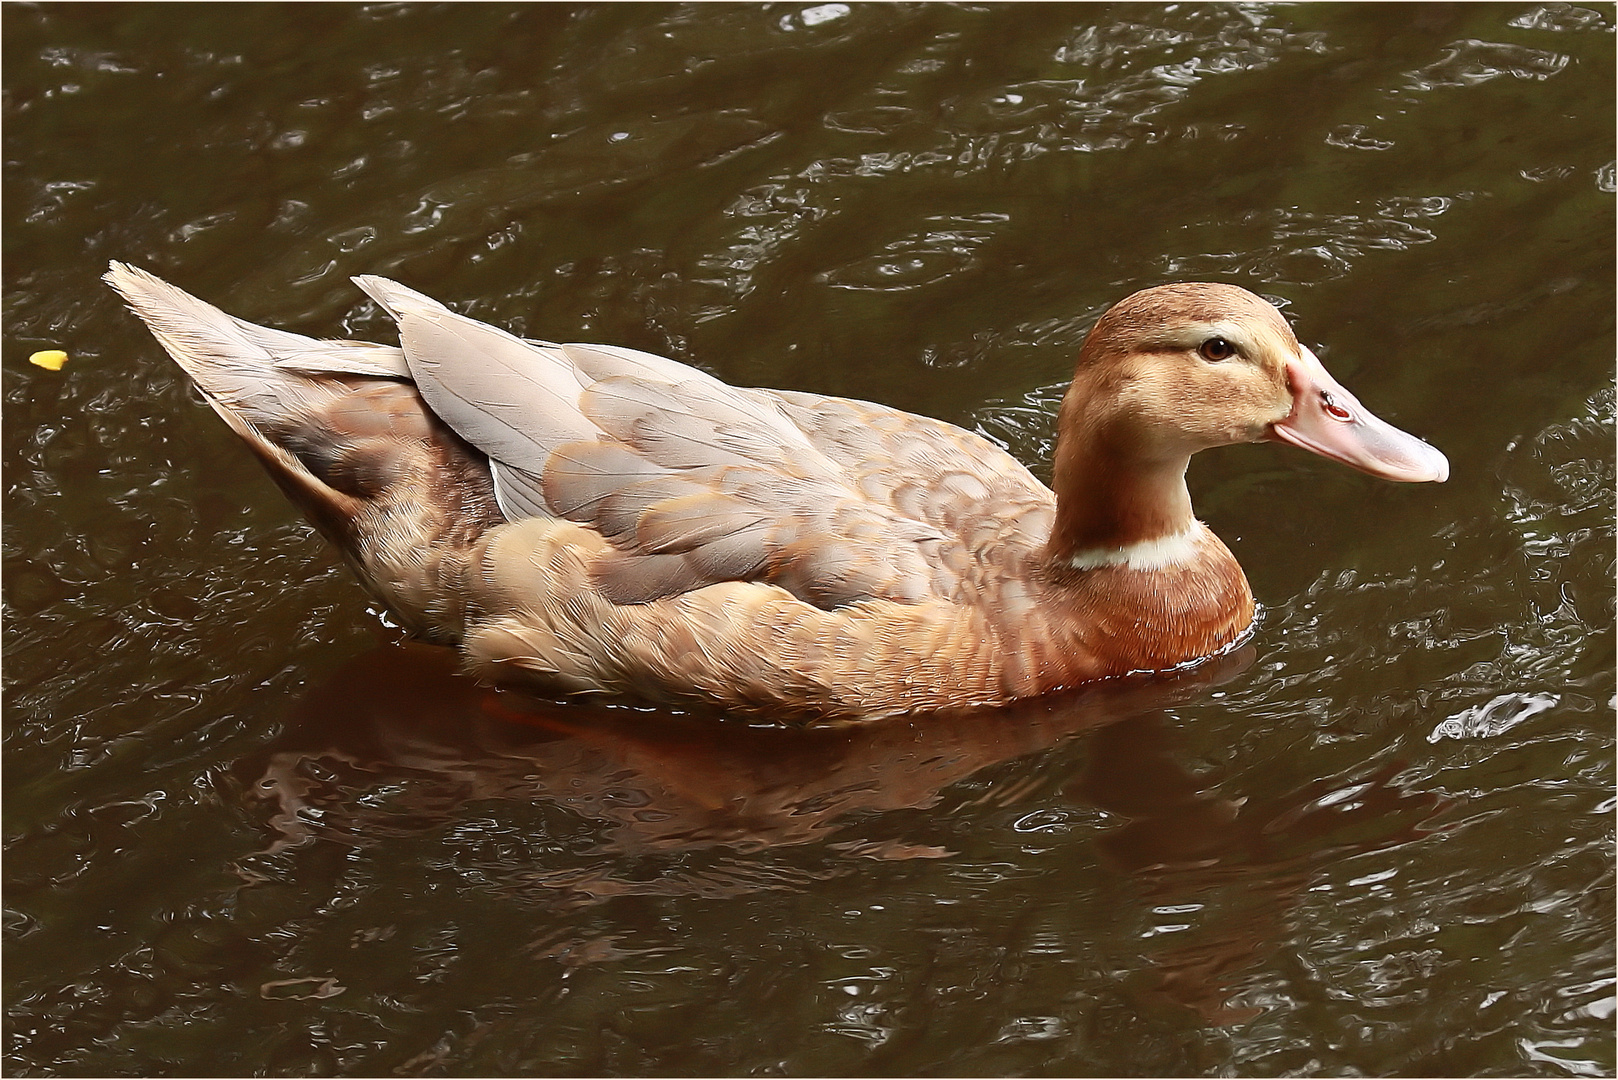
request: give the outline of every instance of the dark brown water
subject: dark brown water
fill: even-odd
[[[5,1061],[11,1075],[474,1074],[1609,1075],[1613,1072],[1614,8],[1530,2],[1478,6],[702,5],[682,6],[5,6]],[[787,732],[625,710],[590,714],[482,690],[453,676],[443,653],[399,645],[344,570],[98,279],[109,257],[141,264],[244,317],[316,335],[386,338],[392,329],[345,278],[385,273],[516,332],[662,351],[730,380],[870,398],[980,429],[1047,471],[1051,414],[1086,326],[1110,302],[1143,285],[1186,278],[1240,282],[1282,302],[1303,338],[1368,406],[1451,456],[1448,485],[1392,486],[1278,445],[1210,451],[1191,470],[1197,510],[1238,553],[1266,610],[1251,650],[1188,685],[1124,687],[968,720]],[[28,364],[35,349],[72,354],[59,374]]]

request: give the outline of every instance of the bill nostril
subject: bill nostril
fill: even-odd
[[[1322,403],[1326,412],[1335,419],[1346,422],[1353,419],[1352,413],[1338,404],[1329,392],[1321,389],[1320,394]]]

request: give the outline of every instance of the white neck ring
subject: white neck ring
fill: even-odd
[[[1186,528],[1177,533],[1115,547],[1100,547],[1087,549],[1071,555],[1067,561],[1073,569],[1086,570],[1112,566],[1124,566],[1132,570],[1151,571],[1185,564],[1196,556],[1199,523],[1193,520]]]

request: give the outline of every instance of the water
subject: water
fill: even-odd
[[[4,14],[6,1067],[15,1075],[467,1074],[1611,1075],[1613,1040],[1614,8],[1526,3],[1471,6],[141,6],[7,5]],[[1390,486],[1281,446],[1234,447],[1198,456],[1190,474],[1197,510],[1241,558],[1265,611],[1251,649],[1186,685],[1122,687],[977,718],[788,732],[627,709],[591,714],[471,686],[436,651],[403,643],[97,276],[112,257],[139,263],[244,317],[313,334],[386,338],[390,327],[345,278],[382,272],[522,334],[625,344],[687,359],[730,381],[870,398],[984,431],[1048,474],[1050,418],[1086,326],[1113,299],[1167,278],[1232,280],[1274,297],[1337,376],[1379,414],[1445,450],[1454,472],[1446,486]],[[26,362],[35,349],[72,354],[59,374]]]

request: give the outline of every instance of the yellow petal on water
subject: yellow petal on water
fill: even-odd
[[[57,350],[44,350],[32,354],[29,358],[29,362],[42,368],[53,371],[60,371],[68,360],[68,355],[65,351]]]

